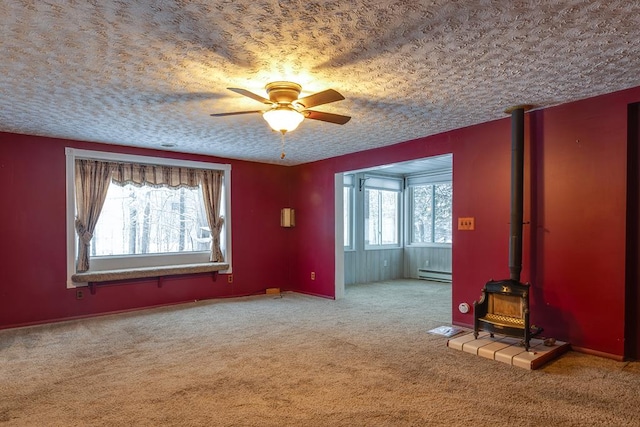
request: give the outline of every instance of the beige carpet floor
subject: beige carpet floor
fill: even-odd
[[[638,426],[640,422],[640,363],[626,363],[570,352],[533,372],[449,349],[444,337],[426,333],[429,329],[450,323],[450,285],[420,281],[395,281],[347,287],[345,299],[336,301],[286,292],[282,298],[263,296],[196,302],[169,307],[19,329],[0,331],[0,426],[438,426],[591,426],[595,425]]]

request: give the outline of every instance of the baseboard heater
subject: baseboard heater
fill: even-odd
[[[452,282],[452,274],[447,272],[443,272],[424,269],[418,268],[418,279],[446,282]]]

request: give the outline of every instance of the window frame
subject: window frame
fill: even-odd
[[[405,238],[407,247],[448,247],[452,246],[452,242],[448,243],[428,242],[413,242],[413,210],[414,206],[413,187],[419,186],[443,184],[453,184],[452,174],[452,170],[448,169],[426,174],[420,174],[410,175],[405,178],[406,207],[405,224],[406,234]],[[431,200],[433,204],[432,215],[435,221],[435,199]],[[453,222],[452,225],[452,233],[451,238],[453,238]]]
[[[343,175],[343,201],[344,199],[344,191],[348,189],[348,206],[343,206],[343,209],[347,211],[347,221],[342,225],[348,229],[349,237],[349,245],[345,245],[343,240],[343,246],[345,251],[355,251],[355,175]],[[343,218],[345,213],[344,211],[343,211]]]
[[[365,213],[367,209],[363,207],[362,221],[364,244],[364,250],[375,250],[394,249],[403,247],[403,221],[404,199],[403,182],[402,178],[381,175],[365,174],[362,189],[365,195],[368,189],[383,191],[388,191],[397,193],[397,222],[396,231],[397,244],[370,244],[366,239],[366,231],[367,223]],[[369,203],[365,196],[363,199],[364,204]]]
[[[74,288],[85,285],[72,282],[71,277],[75,272],[77,248],[77,237],[75,229],[75,159],[81,159],[172,166],[198,169],[221,170],[224,174],[224,188],[225,210],[222,214],[225,219],[225,263],[229,263],[229,268],[219,273],[232,274],[231,201],[231,165],[205,162],[146,156],[78,149],[65,146],[66,166],[66,241],[67,277],[66,284],[67,288]],[[174,265],[209,262],[210,251],[199,251],[190,253],[144,254],[105,256],[92,259],[91,271],[98,271],[119,268],[134,268],[142,266],[153,266]]]

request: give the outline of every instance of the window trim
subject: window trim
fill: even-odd
[[[75,272],[77,236],[75,230],[75,159],[82,159],[160,165],[212,170],[220,170],[224,171],[225,203],[225,210],[223,214],[225,219],[225,263],[229,263],[229,268],[219,273],[232,274],[231,201],[231,164],[224,164],[136,155],[80,149],[65,147],[66,165],[66,238],[67,277],[66,282],[67,289],[86,285],[73,282],[70,278]],[[153,254],[145,256],[134,255],[126,256],[101,257],[106,261],[110,258],[126,258],[128,262],[135,260],[141,261],[153,259],[153,265],[176,265],[197,262],[201,262],[204,252],[195,252],[188,254]],[[132,268],[135,266],[131,265],[124,268]],[[166,258],[163,262],[162,258]]]

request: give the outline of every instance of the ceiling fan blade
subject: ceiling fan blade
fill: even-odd
[[[239,88],[227,88],[227,89],[239,94],[243,95],[265,104],[273,104],[273,102],[268,99],[254,93],[245,89]]]
[[[264,111],[260,110],[254,110],[250,111],[231,112],[227,113],[220,113],[210,114],[210,116],[215,117],[221,117],[234,115],[238,115],[254,113],[261,113]]]
[[[328,122],[342,125],[348,122],[352,117],[330,113],[323,112],[310,110],[305,110],[303,113],[306,118]]]
[[[308,108],[333,102],[343,100],[345,99],[340,93],[332,89],[328,89],[299,99],[295,102],[301,104],[306,108]]]

